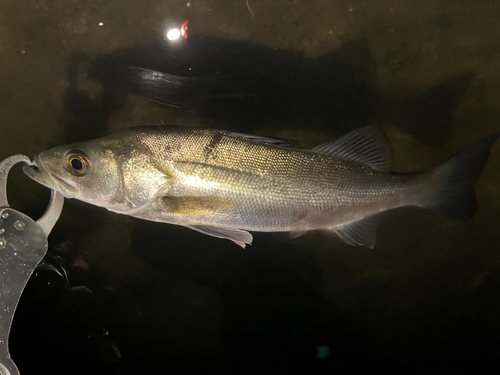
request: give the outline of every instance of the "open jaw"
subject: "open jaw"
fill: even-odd
[[[23,172],[31,178],[41,184],[49,188],[57,191],[64,195],[66,198],[70,198],[76,196],[79,190],[78,189],[76,183],[57,174],[48,170],[43,164],[37,156],[34,161],[31,165],[25,165],[23,168]]]

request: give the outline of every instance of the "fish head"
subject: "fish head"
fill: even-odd
[[[119,193],[121,184],[120,171],[117,164],[116,148],[112,147],[101,140],[92,140],[53,148],[35,155],[32,165],[24,166],[23,171],[30,177],[44,186],[59,192],[67,198],[74,198],[100,206],[110,208],[114,205],[116,200],[120,200]]]
[[[26,165],[23,170],[29,177],[51,189],[58,191],[67,198],[75,198],[120,213],[131,214],[147,205],[172,186],[173,180],[167,161],[160,162],[148,146],[134,135],[125,131],[115,133],[115,134],[92,140],[54,148],[37,154],[32,165]]]

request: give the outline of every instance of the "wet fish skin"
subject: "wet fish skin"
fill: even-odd
[[[27,167],[25,172],[40,183],[57,190],[69,198],[76,198],[112,211],[152,221],[183,225],[213,236],[230,239],[242,246],[253,241],[249,231],[301,233],[317,229],[332,230],[348,243],[373,247],[375,239],[374,214],[393,208],[410,205],[435,208],[447,215],[450,206],[463,206],[465,210],[448,216],[467,219],[476,209],[473,203],[462,204],[459,200],[466,197],[469,202],[473,184],[480,174],[498,134],[489,136],[470,153],[476,156],[474,163],[463,169],[464,160],[457,166],[450,164],[453,159],[442,167],[414,174],[391,174],[391,151],[387,140],[379,128],[372,126],[359,129],[347,134],[336,142],[319,146],[312,150],[299,149],[276,139],[205,129],[154,126],[126,129],[98,139],[55,148],[38,154],[34,159],[38,170]],[[75,173],[67,159],[74,153],[89,161],[85,173]],[[457,173],[463,177],[463,187],[449,187],[447,181]],[[452,197],[452,203],[447,202],[448,197]]]

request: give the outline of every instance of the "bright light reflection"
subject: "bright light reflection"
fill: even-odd
[[[175,28],[171,29],[169,29],[166,34],[166,36],[169,40],[173,41],[179,39],[181,35],[181,31],[179,29]]]

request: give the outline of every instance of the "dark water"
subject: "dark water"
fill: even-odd
[[[49,264],[67,269],[73,290],[67,291],[61,278],[47,267],[32,278],[19,307],[11,337],[11,352],[23,375],[52,370],[54,374],[199,373],[204,370],[231,373],[327,373],[381,368],[390,372],[418,373],[498,367],[500,293],[500,148],[497,144],[476,187],[480,209],[468,223],[454,223],[430,211],[403,209],[383,214],[374,249],[354,248],[320,232],[292,240],[285,234],[254,234],[254,244],[243,251],[230,242],[207,237],[180,227],[150,223],[115,214],[75,201],[66,201],[63,215],[51,235]],[[3,138],[0,159],[18,153],[30,155],[56,145],[95,137],[116,129],[148,124],[172,124],[211,127],[295,139],[308,148],[333,139],[351,129],[371,123],[381,124],[393,146],[396,171],[409,172],[431,167],[477,139],[499,129],[500,107],[500,3],[488,0],[356,1],[259,1],[234,1],[208,0],[178,1],[99,1],[3,0],[0,4],[0,123]],[[133,65],[186,77],[215,76],[221,79],[195,84],[183,82],[176,93],[181,108],[168,107],[129,93],[123,85],[122,65]],[[35,217],[43,211],[49,192],[32,182],[17,169],[9,182],[12,206]],[[189,39],[174,43],[163,40],[164,25],[179,25],[189,18]]]

